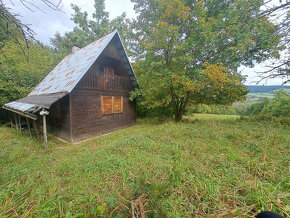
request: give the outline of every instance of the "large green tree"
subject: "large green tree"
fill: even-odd
[[[54,38],[51,39],[52,44],[59,50],[70,54],[72,46],[84,47],[86,45],[100,38],[118,28],[119,33],[125,38],[129,33],[129,29],[128,24],[131,22],[126,18],[126,14],[124,13],[112,20],[109,20],[109,13],[105,9],[105,0],[96,0],[94,5],[95,11],[92,16],[92,20],[88,18],[88,12],[83,12],[79,6],[73,4],[71,5],[74,12],[72,15],[72,21],[74,22],[75,26],[73,30],[69,32],[67,32],[62,36],[58,33],[56,33]]]
[[[29,41],[27,43],[29,48],[26,47],[26,43],[24,40],[18,39],[18,42],[22,44],[20,45],[13,40],[11,40],[6,42],[4,47],[2,47],[2,51],[4,55],[0,55],[0,103],[1,107],[3,104],[25,96],[44,78],[61,59],[63,56],[58,53],[53,49],[49,47],[43,45],[37,42]],[[27,54],[23,56],[23,50]]]
[[[137,61],[135,65],[137,76],[141,89],[133,93],[133,97],[139,95],[144,97],[142,103],[149,107],[171,107],[176,121],[180,121],[187,105],[191,103],[220,104],[229,104],[243,99],[247,92],[246,88],[242,84],[243,77],[236,70],[241,64],[251,66],[271,57],[277,57],[279,53],[279,37],[276,26],[265,17],[254,16],[260,12],[260,6],[264,4],[262,0],[230,0],[226,1],[216,0],[133,0],[135,11],[139,14],[131,27],[136,35],[135,46],[130,47],[135,49],[135,54]]]

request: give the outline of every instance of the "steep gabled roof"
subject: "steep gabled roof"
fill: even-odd
[[[127,64],[125,66],[127,70],[131,80],[133,82],[133,86],[137,86],[134,72],[124,48],[117,30],[82,48],[72,53],[63,59],[44,79],[28,96],[39,95],[44,95],[56,93],[70,93],[80,80],[85,74],[92,65],[97,59],[114,37],[117,36],[119,40],[119,49],[122,54],[123,52],[122,61]]]
[[[137,87],[136,77],[125,50],[118,32],[115,29],[115,31],[76,51],[75,51],[63,59],[38,85],[27,97],[5,104],[2,108],[16,112],[18,111],[31,116],[36,111],[38,111],[42,108],[49,108],[52,104],[72,91],[73,89],[105,49],[115,36],[118,40],[116,46],[121,58],[121,61],[124,65],[126,69],[133,87]]]

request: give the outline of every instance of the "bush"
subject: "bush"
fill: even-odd
[[[137,98],[137,114],[139,118],[150,117],[161,119],[163,119],[172,118],[174,113],[171,107],[162,107],[162,106],[155,108],[148,108],[146,105],[142,104],[142,102],[143,100],[141,96],[138,100]]]
[[[188,107],[187,112],[188,113],[192,114],[193,113],[198,113],[213,114],[217,114],[232,115],[237,114],[237,112],[232,106],[220,105],[210,105],[202,104],[198,104],[196,105],[192,105]]]
[[[255,121],[262,122],[271,122],[280,123],[286,125],[290,125],[290,117],[276,117],[269,114],[259,114],[261,115],[246,116],[242,116],[241,115],[240,120],[250,121],[257,122]]]

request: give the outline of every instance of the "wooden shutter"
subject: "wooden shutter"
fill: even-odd
[[[108,114],[112,114],[113,112],[113,97],[111,96],[101,96],[101,103],[102,111],[102,115]]]
[[[117,113],[123,113],[123,97],[118,96],[101,96],[101,107],[102,115]]]
[[[114,109],[114,113],[123,113],[123,97],[115,97],[117,96],[113,97],[114,103],[113,102]]]

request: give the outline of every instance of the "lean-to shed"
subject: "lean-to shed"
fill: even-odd
[[[90,137],[135,124],[136,118],[135,103],[129,100],[129,92],[138,86],[136,80],[135,74],[125,51],[118,32],[115,31],[82,48],[73,47],[72,53],[63,59],[44,79],[27,97],[5,104],[3,108],[23,117],[33,120],[40,121],[41,127],[47,128],[47,132],[71,142],[76,142]],[[15,124],[19,123],[19,119],[15,116]]]

